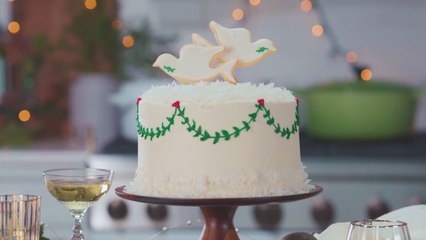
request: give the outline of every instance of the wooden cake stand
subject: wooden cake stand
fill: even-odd
[[[116,194],[122,198],[138,202],[164,205],[187,206],[195,206],[200,207],[204,217],[204,226],[200,240],[240,240],[233,224],[233,218],[238,206],[254,205],[270,203],[287,202],[300,200],[314,196],[322,191],[322,187],[315,185],[313,189],[306,193],[282,196],[263,197],[241,198],[199,198],[193,199],[171,198],[164,198],[144,196],[126,193],[124,190],[125,186],[117,187],[115,190]]]

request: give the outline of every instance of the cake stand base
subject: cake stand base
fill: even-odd
[[[205,221],[204,227],[201,236],[200,240],[213,240],[211,239],[220,240],[218,239],[225,240],[223,239],[230,240],[238,240],[239,238],[235,228],[233,224],[233,218],[237,209],[237,206],[212,206],[210,207],[206,206],[204,207],[200,207]]]
[[[269,203],[288,202],[305,199],[316,195],[322,191],[322,187],[315,185],[313,189],[305,193],[281,196],[262,197],[242,198],[200,198],[194,199],[172,198],[163,198],[144,196],[127,193],[125,191],[125,186],[122,186],[115,189],[116,194],[125,199],[145,203],[181,206],[199,206],[202,212],[204,219],[204,227],[200,239],[203,240],[239,240],[239,238],[233,223],[233,218],[239,205],[240,206],[263,204]]]

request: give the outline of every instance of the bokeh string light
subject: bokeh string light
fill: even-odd
[[[20,28],[20,24],[19,23],[15,21],[11,21],[8,25],[8,27],[7,27],[9,32],[13,34],[15,34],[19,32],[21,27]]]
[[[352,51],[351,51],[347,53],[346,56],[346,61],[350,63],[355,63],[357,61],[357,57],[358,58],[356,53]]]
[[[256,6],[260,5],[262,1],[260,0],[249,0],[249,2],[252,6]]]
[[[112,25],[113,29],[118,30],[122,29],[122,25],[123,25],[121,20],[119,19],[115,19],[114,21],[113,19]]]
[[[324,27],[323,29],[322,25],[318,24],[314,24],[316,25],[312,26],[312,30],[311,30],[313,35],[317,37],[318,37],[322,36],[324,32]]]
[[[131,35],[127,35],[123,37],[122,40],[122,45],[127,48],[129,48],[133,47],[134,43],[134,39]]]
[[[237,8],[233,10],[232,13],[232,18],[236,21],[240,21],[244,19],[245,14],[244,10],[240,8]]]
[[[303,11],[308,12],[312,10],[312,2],[309,0],[304,0],[300,3],[300,7]]]
[[[21,110],[18,114],[18,117],[21,122],[28,122],[30,120],[31,116],[30,111],[29,111],[25,109]]]
[[[96,8],[97,4],[96,0],[85,0],[85,4],[84,2],[86,8],[90,10],[92,10]]]
[[[367,81],[371,80],[373,76],[372,71],[370,69],[366,68],[362,70],[360,75],[362,80]]]
[[[317,15],[319,23],[312,27],[312,34],[315,36],[320,36],[324,35],[329,41],[331,45],[331,57],[342,57],[350,66],[352,71],[355,75],[358,80],[368,81],[372,79],[373,74],[372,70],[365,65],[358,62],[358,55],[353,51],[348,51],[343,48],[338,40],[329,23],[325,13],[323,9],[318,0],[302,0],[300,7],[303,11],[307,12],[312,9]]]

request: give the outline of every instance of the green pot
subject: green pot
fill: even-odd
[[[416,105],[418,96],[426,94],[424,90],[419,91],[408,87],[387,82],[374,80],[370,82],[348,81],[318,86],[298,92],[302,95],[306,105],[308,122],[306,128],[307,132],[314,137],[331,140],[381,140],[408,136],[412,134],[414,118],[416,110]]]

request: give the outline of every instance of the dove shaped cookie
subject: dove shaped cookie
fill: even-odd
[[[233,59],[218,65],[213,66],[213,62],[216,57],[224,51],[224,46],[219,46],[209,47],[193,45],[194,44],[187,44],[180,49],[179,58],[167,53],[160,55],[154,63],[153,66],[159,68],[176,80],[182,83],[192,83],[215,80],[219,75],[225,80],[231,83],[238,83],[234,75],[234,70],[237,60]]]
[[[230,61],[232,59],[237,59],[236,67],[243,67],[250,66],[255,64],[272,53],[276,51],[276,49],[270,39],[260,39],[253,42],[251,38],[251,34],[246,28],[226,28],[215,22],[211,21],[209,25],[210,28],[213,33],[216,40],[219,45],[225,47],[225,51],[218,56],[218,59],[224,62]],[[215,45],[198,34],[193,34],[192,36],[193,44],[206,47],[212,47]]]

